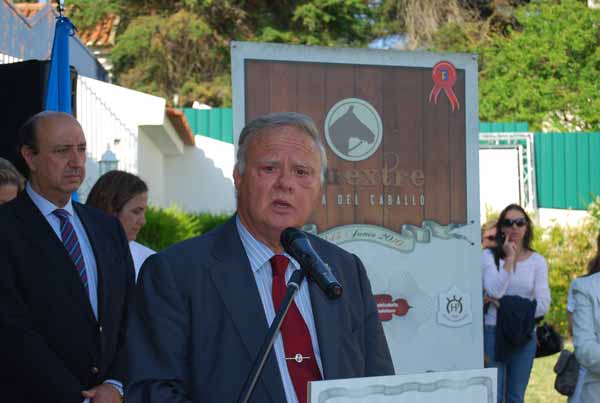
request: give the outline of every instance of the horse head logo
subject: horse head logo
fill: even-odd
[[[363,123],[357,117],[353,111],[355,105],[350,105],[345,113],[332,124],[329,128],[329,133],[336,148],[342,153],[347,155],[361,144],[361,142],[366,142],[371,145],[375,140],[375,134]],[[360,141],[351,147],[349,142],[353,138]]]
[[[351,98],[340,101],[332,107],[327,116],[325,124],[325,134],[327,142],[334,153],[343,159],[353,161],[358,161],[366,159],[374,153],[380,144],[382,137],[382,127],[381,120],[376,110],[368,103],[363,100]]]

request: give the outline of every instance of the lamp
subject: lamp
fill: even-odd
[[[108,143],[107,149],[102,156],[99,162],[99,172],[100,176],[110,171],[118,169],[118,160],[115,154],[110,150],[110,146]]]

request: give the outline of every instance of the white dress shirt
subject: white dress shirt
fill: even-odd
[[[266,316],[268,324],[271,325],[275,317],[277,307],[273,307],[272,294],[272,273],[270,259],[275,255],[265,244],[254,238],[241,222],[238,215],[236,218],[237,229],[249,260]],[[305,279],[301,285],[299,290],[295,296],[294,301],[301,315],[305,321],[310,334],[313,349],[319,370],[323,373],[315,323],[311,303],[308,283]],[[282,336],[279,332],[273,345],[286,397],[287,403],[297,403],[298,399],[287,367]],[[287,254],[283,254],[291,260],[285,272],[286,283],[289,280],[294,270],[300,270],[299,263]]]

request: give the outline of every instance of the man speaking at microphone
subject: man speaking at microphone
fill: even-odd
[[[313,121],[305,115],[288,112],[265,115],[249,123],[240,134],[234,177],[237,194],[237,214],[224,225],[202,236],[179,243],[149,258],[143,265],[129,326],[130,387],[126,398],[129,403],[193,402],[198,403],[235,402],[286,292],[286,283],[294,271],[300,269],[299,263],[286,252],[280,241],[283,230],[290,227],[299,228],[306,223],[318,201],[327,164],[325,151]],[[359,258],[318,237],[309,236],[310,243],[320,258],[330,266],[331,273],[343,288],[343,296],[330,300],[313,280],[303,281],[288,312],[250,400],[254,403],[307,402],[307,382],[316,380],[388,375],[395,373],[365,269]]]

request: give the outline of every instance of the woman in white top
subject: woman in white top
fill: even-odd
[[[581,392],[586,371],[585,367],[580,365],[578,377],[576,387],[572,395],[568,397],[567,403],[583,403],[581,399]],[[576,278],[571,284],[568,291],[567,304],[567,315],[569,328],[569,332],[573,337],[572,323],[572,319],[575,308],[575,302],[573,296],[573,286],[577,280]]]
[[[596,255],[590,262],[588,266],[588,274],[573,281],[571,288],[573,296],[574,306],[572,324],[575,352],[577,360],[586,371],[581,392],[581,402],[588,403],[600,403],[600,397],[600,234],[597,239],[597,245],[598,249]]]
[[[541,317],[547,312],[550,304],[550,293],[548,281],[548,269],[545,259],[530,248],[533,235],[532,221],[522,207],[512,203],[501,212],[496,227],[499,238],[498,246],[495,250],[485,249],[482,258],[484,290],[487,296],[493,300],[484,316],[484,342],[485,354],[490,360],[486,367],[498,367],[498,402],[502,402],[505,396],[508,403],[523,402],[536,350],[535,332],[526,344],[516,349],[501,362],[496,360],[496,324],[498,301],[506,295],[523,297],[537,302],[535,317]]]
[[[156,252],[134,241],[145,222],[145,214],[148,198],[148,188],[144,181],[136,175],[123,171],[113,170],[101,176],[94,185],[87,198],[86,203],[117,217],[121,223],[128,239],[134,264],[136,281],[140,269],[146,258]]]

